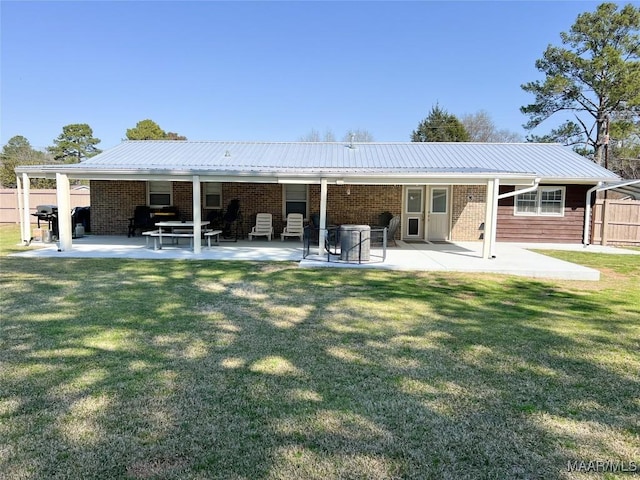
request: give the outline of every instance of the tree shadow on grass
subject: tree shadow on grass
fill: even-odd
[[[7,282],[20,286],[17,296],[3,296],[3,308],[13,319],[3,323],[3,368],[12,374],[1,380],[9,452],[0,462],[0,472],[34,477],[138,478],[562,478],[562,469],[578,452],[592,451],[604,457],[620,455],[604,442],[634,434],[631,420],[639,387],[637,374],[621,372],[587,354],[604,338],[616,344],[606,330],[632,336],[638,327],[614,316],[619,306],[601,303],[595,295],[575,295],[549,283],[505,278],[482,281],[465,276],[349,271],[303,271],[291,266],[217,262],[82,261],[14,262]],[[583,432],[560,428],[567,421],[613,432],[593,439]],[[586,329],[584,336],[568,330],[576,322]]]

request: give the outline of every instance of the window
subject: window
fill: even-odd
[[[433,188],[431,192],[432,194],[431,213],[447,213],[447,189],[439,189]]]
[[[525,193],[516,196],[515,205],[515,215],[530,215],[553,216],[564,216],[564,205],[565,187],[539,187],[537,191]]]
[[[308,197],[306,185],[292,184],[285,184],[284,193],[284,211],[285,218],[290,213],[301,213],[305,218],[308,217],[307,210],[307,199]]]
[[[172,205],[172,183],[168,181],[150,181],[148,184],[148,204],[152,207],[160,207]]]
[[[204,192],[204,208],[214,209],[218,209],[222,208],[222,193],[221,183],[207,182],[209,183],[204,183],[203,194]]]

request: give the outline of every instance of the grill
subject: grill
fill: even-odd
[[[57,238],[58,236],[58,210],[57,206],[51,205],[40,205],[36,207],[36,213],[31,214],[38,218],[37,224],[40,229],[40,221],[47,222],[48,229],[51,231],[53,236]]]
[[[40,205],[36,207],[36,214],[33,215],[50,215],[54,213],[57,213],[57,206],[53,205]]]

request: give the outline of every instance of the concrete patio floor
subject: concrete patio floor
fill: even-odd
[[[496,259],[482,259],[482,242],[462,242],[438,244],[397,242],[398,246],[388,248],[386,261],[381,261],[382,251],[378,249],[371,249],[371,261],[362,264],[342,262],[333,257],[332,262],[327,262],[327,255],[319,256],[313,253],[305,259],[302,258],[302,243],[292,240],[283,242],[276,240],[269,242],[265,240],[223,242],[210,248],[204,245],[200,254],[194,254],[185,241],[178,245],[165,245],[162,249],[154,250],[146,245],[146,239],[141,237],[105,236],[88,235],[74,240],[72,250],[59,252],[56,244],[34,243],[24,251],[13,255],[24,257],[93,258],[212,260],[277,261],[298,262],[301,268],[371,268],[407,271],[440,271],[505,274],[529,277],[598,281],[601,273],[596,270],[536,253],[528,249],[552,249],[637,255],[640,251],[611,247],[556,244],[532,244],[498,243],[496,247]]]

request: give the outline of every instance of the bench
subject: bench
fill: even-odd
[[[217,245],[219,245],[219,237],[222,232],[222,230],[208,230],[204,232],[205,239],[206,238],[207,238],[208,248],[211,248],[211,238],[214,237],[215,243]]]
[[[147,239],[152,237],[154,241],[154,251],[162,248],[161,237],[168,237],[176,240],[176,242],[181,238],[190,238],[190,247],[193,248],[193,234],[191,233],[162,232],[162,234],[158,231],[151,231],[147,232],[143,232],[143,235],[147,235]]]
[[[149,239],[153,234],[157,235],[159,234],[159,230],[153,230],[149,231],[145,231],[140,233],[144,236],[146,236],[146,245],[148,248],[149,244]]]
[[[172,232],[163,232],[160,236],[160,230],[153,230],[151,231],[142,232],[142,235],[146,236],[147,242],[147,248],[149,245],[149,238],[153,238],[154,242],[154,250],[161,249],[162,245],[159,240],[161,236],[171,238],[176,240],[176,242],[181,238],[190,238],[190,247],[193,248],[193,232],[188,230],[176,230]],[[211,248],[211,239],[214,238],[215,245],[219,245],[219,237],[223,230],[204,230],[203,235],[207,240],[208,248]]]

